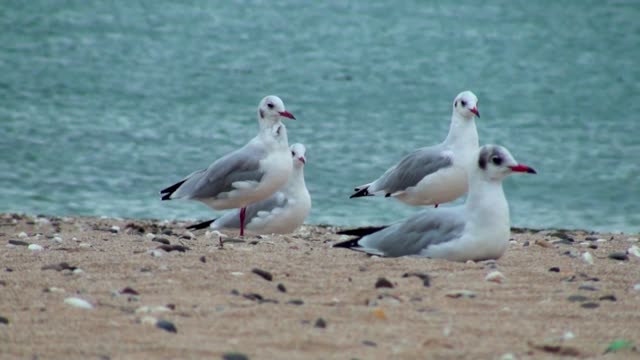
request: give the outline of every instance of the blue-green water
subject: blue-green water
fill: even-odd
[[[481,143],[505,144],[519,161],[537,168],[538,176],[512,176],[505,184],[514,226],[553,227],[635,232],[640,230],[640,27],[640,1],[406,1],[402,2],[190,1],[33,1],[2,1],[0,13],[0,211],[58,215],[98,215],[144,218],[192,219],[212,216],[211,211],[199,202],[159,202],[160,189],[245,143],[256,133],[255,107],[265,94],[278,94],[299,120],[287,123],[290,142],[304,142],[308,148],[306,174],[314,205],[309,222],[351,225],[388,223],[418,210],[387,199],[347,199],[353,187],[375,178],[411,149],[441,141],[447,132],[453,96],[467,88],[479,95],[482,118],[478,120]]]

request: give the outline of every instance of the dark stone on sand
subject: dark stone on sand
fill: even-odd
[[[207,258],[203,255],[201,256],[200,257],[200,261],[201,263],[205,263],[207,262]]]
[[[392,288],[394,287],[392,283],[390,281],[383,277],[379,277],[381,278],[378,278],[375,284],[375,288]]]
[[[272,281],[273,279],[273,278],[272,274],[267,271],[256,268],[252,269],[253,270],[251,271],[264,279],[268,281]]]
[[[281,292],[286,293],[287,291],[286,287],[281,283],[280,282],[277,286],[277,289]]]
[[[555,232],[548,235],[554,237],[570,242],[574,242],[574,239],[570,236],[564,232],[558,231]]]
[[[366,346],[376,347],[378,345],[374,342],[369,340],[365,340],[361,343]]]
[[[426,273],[413,272],[411,273],[406,273],[401,276],[405,278],[407,277],[411,277],[414,276],[419,278],[423,281],[423,285],[426,287],[430,287],[430,276]]]
[[[593,309],[599,307],[599,304],[597,303],[589,302],[587,303],[582,303],[581,306],[582,307],[586,309]]]
[[[179,245],[175,244],[177,245],[162,245],[157,247],[157,249],[159,249],[163,250],[167,252],[176,251],[180,252],[184,252],[188,250],[190,250],[191,249],[187,247],[182,245]]]
[[[294,299],[287,301],[287,304],[296,305],[303,305],[304,303],[304,301],[300,299]]]
[[[589,300],[589,298],[585,296],[581,295],[572,295],[568,297],[567,300],[571,302],[584,302]]]
[[[170,241],[168,239],[160,237],[155,237],[151,240],[154,242],[156,242],[167,245],[170,245]]]
[[[8,241],[9,244],[17,246],[29,246],[29,243],[24,241],[18,240],[13,240],[13,239]]]
[[[0,317],[0,324],[8,325],[9,323],[9,319],[7,317],[1,316]]]
[[[525,242],[524,240],[523,247],[526,247],[530,245],[530,241],[529,240],[526,240]]]
[[[139,292],[130,287],[125,287],[124,289],[120,290],[120,294],[122,294],[137,295],[135,296],[139,295]]]
[[[177,333],[177,329],[175,325],[171,322],[166,320],[158,320],[156,323],[156,327],[157,327],[171,333]]]
[[[4,269],[6,270],[4,271],[9,272],[13,272],[13,269],[8,267]]]
[[[52,270],[59,271],[68,270],[73,271],[78,268],[70,265],[66,262],[60,262],[62,263],[46,265],[41,267],[41,270]]]
[[[599,238],[592,236],[588,236],[584,238],[586,239],[584,240],[589,241],[595,241]]]
[[[627,254],[623,252],[613,252],[608,255],[609,258],[612,259],[622,261],[626,261],[629,259]]]
[[[222,355],[222,359],[225,360],[249,360],[249,357],[246,355],[241,353],[233,352],[231,353],[226,353]]]
[[[552,272],[560,272],[560,268],[558,267],[552,267],[547,271]]]
[[[314,327],[319,328],[326,328],[327,324],[325,320],[322,318],[318,318],[315,323],[314,326]]]
[[[264,299],[263,296],[257,293],[247,293],[242,295],[245,298],[254,301],[261,301]]]
[[[610,301],[614,302],[618,300],[617,299],[614,294],[608,294],[610,295],[605,295],[600,297],[599,300],[602,301]]]
[[[238,296],[236,295],[240,295],[239,291],[236,289],[232,289],[230,293],[233,295]]]
[[[598,246],[594,244],[592,244],[588,246],[590,249],[598,249]]]
[[[578,287],[578,290],[591,291],[597,291],[598,289],[592,286],[588,285],[582,285]]]

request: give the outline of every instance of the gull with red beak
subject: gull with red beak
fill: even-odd
[[[354,193],[349,197],[378,196],[391,197],[410,205],[436,205],[452,201],[465,194],[468,188],[467,179],[468,173],[473,167],[474,158],[477,153],[479,145],[475,118],[480,116],[477,97],[470,91],[464,91],[457,95],[453,102],[450,128],[446,139],[438,145],[417,149],[407,155],[375,181],[356,187]]]
[[[293,115],[285,109],[284,103],[279,97],[272,95],[266,97],[260,102],[257,112],[260,129],[257,136],[252,139],[243,147],[225,155],[211,164],[208,168],[197,171],[161,191],[162,200],[185,199],[197,200],[216,210],[236,208],[240,208],[239,217],[240,236],[244,235],[244,229],[246,206],[269,197],[280,188],[285,185],[292,171],[292,163],[289,148],[286,128],[281,121],[282,118],[295,119]]]
[[[287,184],[267,199],[251,204],[246,207],[245,229],[255,234],[286,234],[294,232],[297,228],[303,224],[311,209],[311,198],[306,186],[304,178],[304,167],[306,163],[305,154],[306,150],[303,144],[294,144],[290,148],[293,165],[293,170]],[[187,227],[192,230],[208,228],[215,230],[236,229],[240,228],[239,215],[240,210],[234,210],[219,218],[207,221]]]
[[[469,192],[464,205],[439,209],[428,209],[397,223],[388,226],[364,228],[344,231],[337,234],[358,236],[354,239],[334,245],[381,256],[397,257],[402,256],[415,256],[446,259],[456,261],[497,259],[503,255],[509,245],[510,229],[509,207],[502,188],[503,179],[515,172],[535,174],[535,170],[525,165],[518,164],[506,148],[495,145],[485,145],[476,153],[474,167],[469,176]]]

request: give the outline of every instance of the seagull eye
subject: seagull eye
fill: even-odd
[[[461,103],[462,106],[465,107],[466,107],[467,103],[466,101],[462,100]]]
[[[291,155],[294,156],[295,156],[295,152],[293,151],[291,151]]]
[[[492,163],[496,165],[496,166],[500,166],[502,162],[502,159],[498,156],[493,156],[491,159]]]
[[[274,105],[271,103],[269,103],[267,104],[268,108],[273,109]]]

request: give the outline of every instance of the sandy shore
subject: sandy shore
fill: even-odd
[[[415,359],[419,358],[528,359],[555,358],[561,355],[583,358],[640,358],[635,348],[602,355],[609,344],[618,339],[640,343],[640,257],[624,254],[632,245],[640,246],[637,235],[591,233],[580,231],[512,231],[513,241],[505,256],[496,262],[464,263],[412,258],[382,259],[343,249],[330,248],[340,238],[332,227],[306,226],[291,236],[255,237],[227,241],[221,249],[216,239],[197,231],[193,237],[184,228],[190,223],[84,218],[44,218],[6,214],[0,216],[0,359],[149,359],[202,358],[219,359],[236,351],[251,359]],[[501,282],[486,281],[485,277],[495,270],[505,275]],[[87,301],[91,310],[67,303],[70,297]],[[585,252],[592,254],[593,265],[582,257]],[[253,268],[268,272],[262,276],[253,272]],[[622,260],[609,258],[616,251]]]

